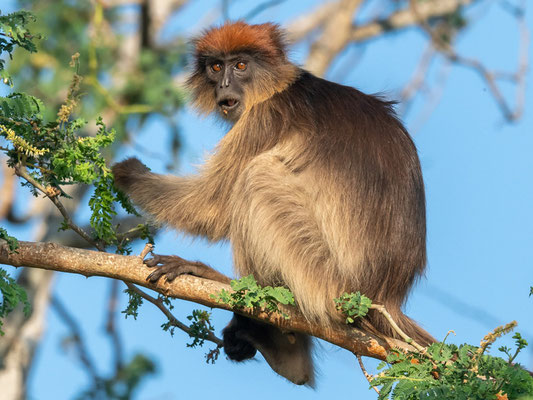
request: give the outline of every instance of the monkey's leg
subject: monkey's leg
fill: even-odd
[[[233,197],[235,211],[232,218],[230,236],[233,247],[234,263],[239,275],[252,274],[261,285],[285,285],[292,291],[301,310],[310,321],[328,323],[335,310],[333,299],[341,294],[344,278],[338,267],[339,256],[334,253],[336,245],[335,238],[329,240],[323,228],[324,222],[320,220],[321,213],[327,215],[328,223],[336,213],[331,207],[325,211],[316,210],[322,200],[319,194],[313,192],[316,180],[312,173],[305,171],[293,172],[282,160],[286,158],[273,152],[256,158],[243,173]]]
[[[152,259],[145,260],[144,264],[155,269],[147,278],[147,280],[153,283],[157,282],[162,276],[165,276],[166,280],[170,282],[180,275],[191,275],[202,278],[217,281],[223,283],[229,283],[231,279],[203,263],[196,261],[189,261],[177,256],[172,256],[158,255],[154,254]]]

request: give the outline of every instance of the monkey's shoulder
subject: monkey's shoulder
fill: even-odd
[[[359,127],[358,131],[372,133],[378,125],[386,125],[389,130],[394,130],[398,128],[403,131],[403,126],[398,119],[394,110],[395,102],[386,100],[378,95],[366,94],[352,87],[343,85],[317,77],[306,71],[302,70],[298,78],[285,91],[280,93],[273,101],[279,103],[278,109],[282,109],[287,119],[295,124],[303,121],[305,125],[310,123],[317,131],[326,132],[332,129],[348,132],[353,131],[354,127]]]

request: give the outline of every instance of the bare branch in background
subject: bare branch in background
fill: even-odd
[[[1,159],[2,169],[2,175],[3,181],[0,187],[0,192],[1,196],[0,201],[0,219],[6,218],[6,216],[10,213],[15,197],[15,186],[16,182],[15,175],[13,171],[7,164],[5,159]]]
[[[120,282],[116,280],[111,280],[110,285],[110,294],[108,303],[106,323],[105,326],[106,332],[110,339],[113,353],[114,363],[116,371],[118,371],[123,367],[124,353],[123,342],[120,336],[117,325],[117,316],[118,300],[120,292],[119,288]]]
[[[416,96],[417,93],[425,88],[428,73],[434,59],[436,51],[430,43],[424,51],[416,68],[410,80],[401,91],[399,97],[399,104],[397,108],[399,114],[403,115],[407,113],[412,103],[412,99]]]
[[[365,24],[353,26],[350,40],[359,42],[373,38],[387,32],[391,32],[396,31],[417,25],[421,20],[427,20],[451,14],[463,6],[470,5],[474,0],[429,0],[423,2],[418,5],[419,16],[415,15],[410,7],[401,10],[393,13],[387,17],[378,19]]]
[[[519,25],[520,33],[520,50],[518,67],[517,72],[511,75],[498,73],[489,69],[479,60],[460,55],[449,42],[445,41],[428,23],[426,18],[421,10],[423,4],[416,0],[410,0],[410,8],[417,19],[420,26],[428,35],[431,39],[436,49],[439,51],[453,63],[471,69],[478,74],[487,85],[499,108],[506,119],[511,122],[516,120],[522,116],[525,99],[525,77],[528,67],[529,32],[524,19],[525,9],[525,1],[522,2],[521,12],[516,12],[516,17]],[[514,109],[505,98],[498,85],[497,81],[499,76],[504,76],[516,84],[516,103]]]
[[[51,290],[53,273],[47,270],[23,269],[16,282],[24,287],[32,307],[30,316],[26,317],[19,308],[7,316],[4,327],[5,334],[0,341],[0,358],[1,362],[0,377],[0,386],[2,390],[2,400],[18,400],[27,398],[27,378],[34,359],[34,355],[46,325],[46,311],[48,310],[49,294]]]
[[[310,71],[319,76],[324,75],[332,60],[343,50],[350,40],[350,29],[352,25],[356,11],[362,4],[363,0],[341,0],[335,10],[323,24],[323,30],[320,36],[312,45],[305,66]]]
[[[149,4],[150,21],[149,34],[153,43],[157,43],[160,39],[161,32],[165,25],[168,21],[170,16],[177,12],[187,4],[190,0],[146,0]]]
[[[319,6],[311,12],[298,17],[287,26],[288,38],[293,43],[303,40],[311,33],[322,26],[326,20],[338,6],[337,1],[333,2],[327,2]]]
[[[397,31],[417,25],[420,17],[424,20],[440,17],[453,13],[463,6],[471,4],[474,0],[430,0],[419,4],[419,16],[415,15],[410,7],[394,12],[385,18],[379,18],[367,23],[358,25],[354,23],[356,11],[362,3],[362,0],[342,0],[326,3],[306,15],[298,18],[288,26],[289,39],[294,42],[304,40],[312,31],[321,30],[319,38],[313,43],[306,64],[306,68],[319,75],[323,75],[331,63],[349,43],[359,43],[378,36],[388,32]]]
[[[221,11],[224,21],[226,21],[230,20],[229,8],[230,0],[222,0],[221,3]]]
[[[425,101],[424,102],[424,106],[415,120],[412,124],[411,132],[415,133],[422,128],[438,104],[443,94],[449,74],[451,70],[451,63],[445,60],[442,64],[435,80],[431,86],[427,88],[424,94]]]
[[[69,329],[71,342],[74,346],[76,350],[78,358],[93,381],[95,386],[99,388],[100,380],[95,365],[90,356],[84,340],[81,329],[75,319],[56,295],[52,295],[50,303],[53,309]]]

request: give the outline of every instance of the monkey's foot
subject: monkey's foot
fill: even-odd
[[[195,261],[189,261],[177,256],[172,256],[158,255],[154,254],[153,258],[145,260],[144,263],[147,266],[155,269],[147,278],[147,280],[153,283],[157,282],[162,276],[165,276],[166,280],[170,282],[180,275],[192,275],[198,277],[225,283],[229,283],[231,279],[203,263]]]

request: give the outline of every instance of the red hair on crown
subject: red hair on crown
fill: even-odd
[[[249,50],[257,51],[270,58],[285,56],[285,45],[282,32],[277,24],[267,23],[255,25],[250,25],[241,21],[231,23],[226,23],[222,26],[209,29],[199,38],[195,42],[196,54],[202,54],[216,52],[228,53]]]

